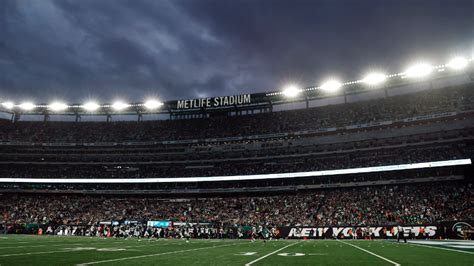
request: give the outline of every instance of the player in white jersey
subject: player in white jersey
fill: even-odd
[[[190,232],[189,231],[185,229],[184,232],[184,236],[186,240],[186,244],[187,242],[188,244],[191,237]]]

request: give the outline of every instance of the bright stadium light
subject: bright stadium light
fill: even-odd
[[[461,70],[465,68],[468,64],[468,60],[462,57],[456,57],[449,61],[450,62],[446,65],[452,69],[457,70]]]
[[[300,95],[301,91],[297,86],[293,85],[288,85],[290,86],[285,87],[283,91],[282,90],[282,94],[286,96],[287,97],[296,97],[299,93]]]
[[[49,105],[48,104],[48,108],[52,110],[53,111],[62,111],[68,108],[68,105],[60,102],[55,102],[53,103]]]
[[[119,111],[125,109],[129,107],[129,104],[119,101],[116,102],[111,105],[111,106],[114,110]]]
[[[375,85],[380,84],[386,81],[387,77],[385,74],[381,73],[369,73],[363,80],[363,82],[370,85]]]
[[[33,109],[37,106],[36,105],[30,102],[26,102],[21,104],[20,103],[19,107],[24,110],[28,111]]]
[[[331,80],[322,84],[320,88],[325,91],[331,92],[335,92],[336,91],[342,87],[342,85],[339,81],[335,80]]]
[[[430,64],[424,63],[419,63],[408,68],[404,73],[407,77],[410,77],[415,78],[427,76],[432,72],[433,68]]]
[[[88,102],[84,104],[83,103],[82,108],[83,108],[87,111],[95,111],[100,108],[100,105],[94,102]]]
[[[144,105],[147,109],[156,109],[163,105],[163,103],[159,101],[155,100],[149,100],[145,102]]]
[[[13,104],[15,103],[9,102],[3,102],[2,105],[4,108],[9,109],[13,109],[15,105]]]

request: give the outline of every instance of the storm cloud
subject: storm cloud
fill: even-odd
[[[342,80],[358,79],[370,69],[380,69],[389,73],[399,71],[415,60],[426,59],[436,64],[445,62],[450,56],[462,53],[468,57],[474,48],[474,1],[436,0],[416,1],[367,1],[251,0],[184,0],[180,1],[104,0],[51,1],[47,0],[2,0],[0,4],[0,99],[27,100],[46,102],[54,99],[75,102],[96,99],[105,102],[117,99],[140,101],[152,96],[165,100],[246,93],[279,89],[288,83],[310,86],[319,84],[328,77],[336,77]]]

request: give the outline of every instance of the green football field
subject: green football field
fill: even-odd
[[[0,265],[155,265],[338,265],[474,265],[474,241],[415,241],[407,244],[384,240],[371,241],[363,240],[310,240],[306,241],[288,240],[275,240],[265,243],[261,241],[251,242],[247,240],[192,240],[188,243],[183,240],[164,240],[110,239],[78,237],[40,236],[22,236],[2,235],[0,239]]]

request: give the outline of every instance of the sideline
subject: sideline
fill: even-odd
[[[431,248],[434,249],[446,250],[455,252],[464,253],[472,255],[474,255],[474,252],[467,251],[463,250],[453,249],[436,246],[432,246],[427,244],[422,244],[410,243],[408,240],[408,244],[411,245],[419,247]]]

